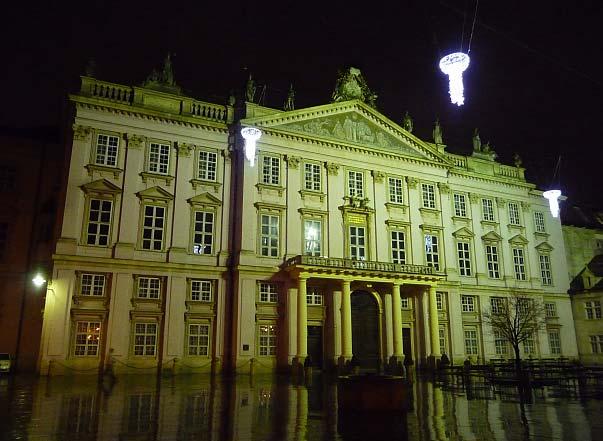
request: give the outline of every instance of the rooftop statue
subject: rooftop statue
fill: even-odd
[[[513,157],[515,166],[519,168],[523,166],[523,163],[521,158],[519,154],[517,153],[515,153]]]
[[[339,73],[335,88],[332,94],[332,102],[338,102],[352,100],[356,99],[360,100],[374,108],[376,107],[376,103],[377,95],[370,90],[366,82],[359,69],[351,67],[345,71]]]
[[[180,87],[176,84],[174,72],[171,60],[171,55],[168,53],[164,61],[161,71],[154,69],[153,70],[143,83],[143,87],[164,91],[171,93],[180,93]]]
[[[256,86],[251,74],[250,73],[246,86],[246,100],[249,102],[253,103],[256,91]]]
[[[408,111],[406,111],[402,122],[403,128],[410,133],[412,133],[413,129],[413,121]]]
[[[433,131],[433,139],[435,144],[443,144],[442,131],[438,118],[436,118]]]
[[[286,111],[290,111],[295,109],[294,101],[295,97],[295,92],[292,84],[291,84],[288,92],[286,100],[284,104],[284,110]]]
[[[472,141],[473,145],[473,151],[476,152],[480,152],[482,151],[482,147],[481,140],[479,135],[479,131],[476,127],[474,130]]]

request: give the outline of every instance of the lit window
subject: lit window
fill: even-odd
[[[445,328],[439,328],[439,334],[440,352],[443,354],[447,353],[446,344],[446,332]]]
[[[356,171],[348,171],[348,196],[353,197],[361,198],[364,196],[363,187],[363,173]]]
[[[277,289],[276,284],[263,282],[259,284],[259,301],[263,303],[276,303],[278,298]]]
[[[436,209],[435,196],[435,188],[433,184],[421,183],[422,197],[422,207],[426,208]]]
[[[467,215],[466,204],[466,196],[463,194],[454,194],[453,196],[455,216],[460,217],[466,217]]]
[[[495,329],[493,333],[494,335],[495,351],[497,355],[507,355],[508,351],[507,339],[504,336],[502,332],[496,330]]]
[[[195,211],[194,214],[193,250],[194,254],[212,255],[213,250],[214,222],[214,213],[206,211]]]
[[[322,239],[321,237],[322,223],[320,220],[312,219],[304,219],[304,239],[305,245],[304,254],[312,256],[321,256],[321,245]]]
[[[105,280],[105,275],[99,274],[81,274],[80,283],[80,295],[85,296],[104,296]]]
[[[148,323],[134,322],[134,355],[139,356],[153,356],[156,354],[157,332],[157,323]]]
[[[277,337],[276,330],[276,325],[259,325],[259,356],[272,356],[276,355],[276,341]]]
[[[477,330],[464,330],[465,344],[465,351],[467,355],[478,355],[478,345]]]
[[[550,258],[548,254],[540,254],[539,257],[542,285],[552,285],[552,278]]]
[[[511,225],[520,225],[520,219],[519,208],[518,204],[513,202],[509,202],[508,206],[509,216],[509,221]]]
[[[425,246],[425,250],[426,262],[427,266],[433,267],[436,271],[440,271],[439,256],[439,250],[438,237],[430,234],[424,235]]]
[[[488,273],[489,277],[497,279],[500,277],[499,266],[499,259],[497,246],[493,245],[486,245],[486,255],[487,259]]]
[[[405,235],[403,231],[393,230],[391,233],[391,243],[392,261],[393,263],[404,264],[406,263],[405,254]]]
[[[165,224],[165,207],[150,205],[144,205],[144,213],[142,237],[142,248],[146,250],[160,251],[163,247],[163,243]]]
[[[90,245],[107,246],[109,243],[109,239],[111,223],[112,201],[108,200],[90,199],[89,206],[88,221],[86,231],[86,244]]]
[[[545,227],[545,223],[544,216],[543,212],[537,211],[533,213],[535,214],[534,215],[535,231],[544,233],[546,231]]]
[[[596,301],[589,301],[585,302],[585,307],[586,315],[587,319],[591,320],[594,319],[601,319],[602,316],[601,305],[600,301],[594,300]]]
[[[475,310],[475,297],[473,296],[462,295],[461,298],[462,312],[474,312]]]
[[[525,261],[524,256],[524,250],[521,248],[512,248],[514,268],[515,272],[515,276],[516,280],[526,281]]]
[[[500,314],[504,313],[505,307],[505,299],[504,299],[500,297],[491,297],[490,300],[491,310],[491,314]]]
[[[365,231],[365,227],[357,226],[350,226],[349,229],[350,251],[350,258],[357,260],[366,260],[366,248]]]
[[[545,303],[546,315],[547,318],[553,318],[557,317],[556,303],[552,302],[547,302],[549,303]]]
[[[149,172],[153,173],[162,174],[168,174],[169,168],[169,158],[170,146],[162,144],[155,143],[151,143],[149,150]]]
[[[309,305],[315,305],[319,306],[323,304],[323,295],[315,288],[311,288],[307,290],[307,292],[306,297],[308,306]]]
[[[551,354],[556,355],[560,355],[561,353],[561,347],[559,331],[554,330],[556,331],[550,331],[549,330],[548,335],[550,350]]]
[[[269,215],[263,214],[261,217],[261,242],[260,254],[263,256],[274,257],[278,257],[279,253],[279,216],[275,215]]]
[[[114,136],[99,134],[97,137],[96,153],[95,158],[95,164],[111,167],[116,167],[117,163],[117,159],[119,140],[118,136]]]
[[[188,356],[207,356],[209,351],[209,324],[202,324],[190,323],[188,326]]]
[[[214,152],[203,151],[199,151],[198,166],[198,179],[202,180],[211,181],[216,181],[217,161],[217,154]]]
[[[403,203],[403,192],[402,179],[398,178],[388,177],[389,189],[389,202],[401,204]]]
[[[191,280],[190,290],[191,288],[190,297],[191,301],[212,302],[212,282],[208,280]]]
[[[304,189],[312,191],[321,191],[321,169],[320,165],[312,163],[304,163]]]
[[[493,200],[491,199],[482,199],[482,219],[485,221],[495,222]]]
[[[275,156],[271,156],[265,155],[262,161],[262,183],[272,185],[279,185],[280,181],[280,158]]]
[[[457,242],[457,253],[459,268],[459,272],[461,276],[471,276],[471,269],[470,248],[470,244],[467,242]]]
[[[160,278],[144,277],[138,277],[137,296],[139,298],[158,299],[160,295]]]
[[[96,321],[78,321],[75,325],[75,331],[74,354],[76,356],[97,356],[99,348],[101,323]]]

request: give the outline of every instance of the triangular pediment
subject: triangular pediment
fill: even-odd
[[[455,238],[473,238],[474,236],[473,232],[467,228],[463,227],[452,233]]]
[[[549,252],[553,251],[554,248],[549,244],[547,242],[543,242],[541,243],[535,247],[539,252],[549,253]]]
[[[490,242],[499,242],[502,240],[502,236],[501,236],[494,231],[489,231],[489,232],[485,234],[481,237],[483,241]]]
[[[141,191],[135,194],[141,199],[148,200],[160,200],[165,201],[173,199],[173,195],[160,187],[156,186]]]
[[[192,205],[205,205],[218,206],[223,203],[217,198],[209,193],[206,192],[187,199],[187,202]]]
[[[339,144],[362,146],[373,149],[396,153],[402,155],[448,165],[450,161],[431,144],[421,140],[366,104],[358,100],[347,101],[285,112],[281,112],[254,118],[245,119],[240,122],[244,126],[253,126],[271,131],[297,135],[310,140],[319,140]]]
[[[87,194],[114,194],[121,193],[121,188],[120,188],[106,179],[101,179],[84,184],[80,188]]]
[[[509,239],[509,243],[515,245],[526,245],[528,244],[528,240],[526,238],[519,234],[516,235]]]

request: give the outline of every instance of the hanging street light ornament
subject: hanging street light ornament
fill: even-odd
[[[560,190],[551,190],[543,192],[543,197],[549,201],[549,205],[550,211],[553,217],[556,218],[559,216],[559,205],[558,200],[562,194]]]
[[[261,130],[251,127],[245,127],[241,129],[241,134],[245,140],[245,154],[246,158],[250,163],[252,167],[254,166],[256,151],[256,143],[260,138],[262,134]]]
[[[449,77],[449,92],[452,103],[460,106],[464,104],[463,86],[462,73],[468,68],[470,61],[469,55],[461,52],[456,52],[443,57],[440,61],[439,66],[441,71]]]

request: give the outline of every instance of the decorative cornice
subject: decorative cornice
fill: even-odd
[[[132,134],[128,133],[127,136],[127,144],[128,148],[137,149],[142,148],[144,145],[147,139],[146,137],[142,135]]]
[[[480,196],[474,193],[469,193],[469,199],[472,204],[475,204],[479,202]]]
[[[375,183],[383,183],[385,175],[383,172],[375,170],[374,169],[371,173],[373,177]]]
[[[187,143],[179,143],[178,142],[177,149],[178,156],[185,157],[190,157],[191,153],[197,146],[193,144]]]
[[[91,128],[92,127],[75,124],[74,123],[72,127],[73,129],[73,136],[74,140],[79,140],[84,141],[88,139],[90,135],[92,130]]]
[[[409,188],[414,189],[416,189],[418,183],[418,179],[417,179],[413,177],[406,177],[407,184]]]
[[[496,201],[499,206],[504,206],[508,201],[507,199],[500,197],[495,197]]]
[[[336,163],[328,162],[327,163],[326,161],[325,166],[329,175],[333,176],[337,176],[339,171],[340,165]]]
[[[301,158],[297,156],[287,155],[286,158],[285,158],[290,169],[298,169]]]
[[[437,184],[439,189],[442,194],[447,194],[450,192],[450,188],[448,184],[440,182]]]

